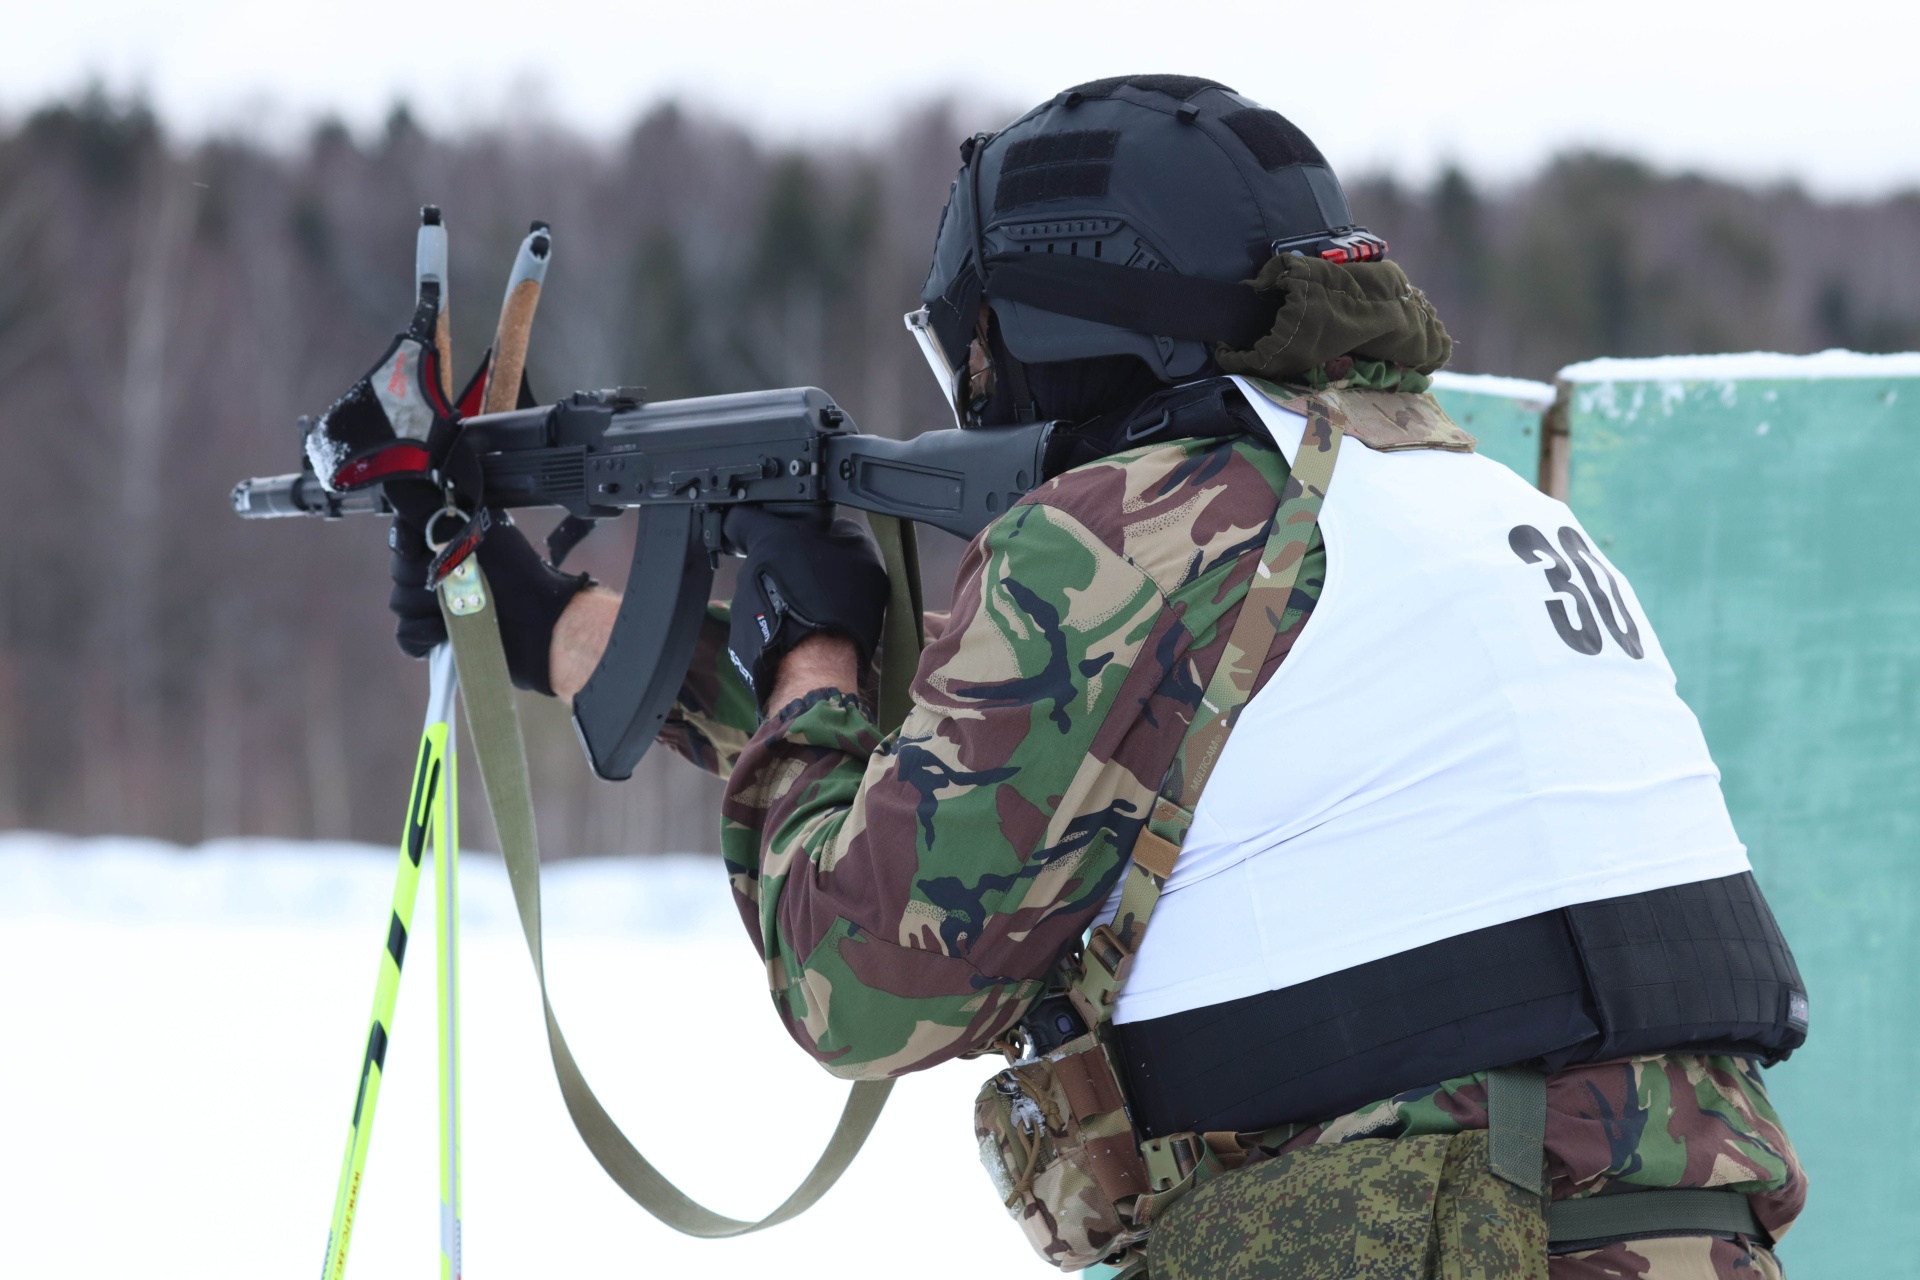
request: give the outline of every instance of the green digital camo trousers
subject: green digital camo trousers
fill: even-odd
[[[1486,1131],[1482,1130],[1304,1148],[1209,1182],[1175,1204],[1155,1230],[1149,1260],[1152,1280],[1604,1280],[1777,1280],[1782,1274],[1771,1252],[1746,1242],[1705,1236],[1672,1237],[1615,1244],[1602,1249],[1550,1258],[1541,1200],[1488,1172]]]
[[[1487,1133],[1478,1131],[1304,1148],[1209,1182],[1175,1204],[1155,1230],[1149,1261],[1155,1280],[1285,1280],[1353,1277],[1357,1280],[1479,1280],[1483,1277],[1546,1280],[1546,1227],[1538,1199],[1487,1171]]]
[[[1155,1280],[1266,1280],[1270,1277],[1437,1280],[1509,1277],[1555,1280],[1777,1280],[1781,1271],[1771,1251],[1746,1241],[1701,1235],[1633,1241],[1547,1259],[1543,1221],[1536,1201],[1486,1172],[1486,1087],[1483,1073],[1375,1103],[1328,1121],[1263,1136],[1248,1167],[1203,1184],[1167,1210],[1148,1247]],[[1639,1188],[1706,1188],[1744,1193],[1761,1226],[1777,1238],[1785,1234],[1806,1204],[1806,1176],[1768,1096],[1760,1068],[1748,1058],[1660,1054],[1572,1067],[1549,1078],[1545,1142],[1546,1169],[1555,1200]]]

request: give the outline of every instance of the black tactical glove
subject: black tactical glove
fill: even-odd
[[[440,465],[459,429],[458,411],[441,393],[441,372],[433,335],[437,314],[436,304],[429,298],[420,303],[407,332],[396,336],[385,353],[311,428],[304,442],[311,466],[327,491],[344,493],[403,477],[427,477]]]
[[[780,658],[806,636],[820,631],[843,636],[855,644],[861,669],[866,669],[880,640],[890,584],[878,552],[865,532],[849,519],[823,523],[811,518],[776,515],[743,503],[729,512],[723,529],[727,542],[746,555],[731,607],[730,658],[763,704],[771,691]]]
[[[555,623],[573,597],[593,582],[587,574],[566,575],[546,563],[501,510],[481,507],[479,462],[461,442],[461,411],[442,394],[439,358],[433,337],[438,314],[435,299],[423,297],[406,332],[395,337],[382,357],[310,428],[305,444],[311,466],[329,492],[344,492],[379,485],[397,514],[389,533],[391,589],[388,606],[398,619],[396,641],[408,656],[420,658],[448,639],[433,586],[470,554],[476,554],[492,588],[509,673],[515,686],[551,695],[549,652]],[[437,554],[426,542],[429,529],[445,548]]]
[[[515,686],[552,696],[549,656],[553,631],[559,617],[576,594],[595,583],[589,574],[566,574],[547,564],[502,509],[485,510],[476,556],[492,590],[508,669]],[[391,590],[388,605],[397,618],[396,640],[409,657],[421,658],[448,639],[436,594],[427,584],[435,555],[426,543],[424,531],[430,521],[437,524],[436,535],[444,538],[460,525],[451,516],[431,521],[438,508],[430,485],[401,481],[387,485],[388,496],[398,512],[389,532]]]

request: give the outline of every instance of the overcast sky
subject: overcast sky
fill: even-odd
[[[1390,167],[1414,179],[1453,159],[1494,180],[1524,174],[1557,148],[1596,144],[1742,179],[1796,179],[1829,194],[1868,194],[1920,184],[1920,4],[1865,0],[1801,4],[1722,0],[1459,0],[1370,0],[1352,5],[1198,0],[1105,0],[1076,4],[843,0],[672,0],[415,3],[411,0],[343,0],[297,4],[239,0],[83,0],[10,5],[0,49],[0,110],[14,114],[98,76],[115,89],[143,88],[173,127],[189,134],[238,128],[288,139],[325,111],[370,128],[403,96],[432,127],[486,126],[525,109],[607,138],[664,95],[707,106],[777,137],[874,135],[899,105],[951,91],[980,102],[1024,107],[1080,80],[1142,69],[1210,75],[1278,109],[1305,127],[1340,170]]]

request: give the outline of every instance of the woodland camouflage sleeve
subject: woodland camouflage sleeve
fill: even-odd
[[[724,778],[730,774],[740,754],[759,724],[757,702],[726,657],[729,625],[729,605],[718,601],[709,603],[686,680],[656,740],[700,768]]]
[[[656,740],[701,769],[723,778],[729,776],[743,748],[761,724],[755,699],[727,657],[730,605],[724,601],[710,601],[687,676]],[[946,624],[947,613],[927,612],[922,625],[929,642],[937,638]]]
[[[795,1039],[835,1074],[858,1079],[897,1075],[985,1046],[1017,1020],[1061,950],[1081,934],[1110,891],[1222,648],[1270,520],[1286,464],[1275,452],[1251,445],[1186,442],[1113,458],[1052,481],[975,540],[962,564],[952,618],[927,648],[914,685],[914,706],[897,739],[883,742],[859,699],[840,692],[818,693],[781,710],[741,750],[724,799],[722,844],[742,914],[766,962],[774,1000]],[[1279,661],[1317,591],[1322,558],[1316,546],[1267,670]]]

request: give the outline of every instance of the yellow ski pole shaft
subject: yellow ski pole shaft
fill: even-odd
[[[418,888],[421,861],[438,814],[445,811],[444,790],[449,783],[452,707],[456,682],[451,648],[443,643],[432,654],[429,702],[411,789],[386,942],[381,956],[373,1009],[331,1221],[322,1280],[342,1280],[359,1201],[411,919]]]
[[[420,865],[430,834],[443,827],[444,793],[451,787],[452,745],[451,719],[456,680],[450,647],[442,643],[431,656],[429,701],[411,790],[386,951],[381,962],[371,1027],[331,1221],[323,1280],[342,1280],[361,1190],[406,943],[418,887]],[[435,334],[441,391],[451,400],[451,355],[447,284],[449,275],[447,235],[438,206],[424,205],[416,238],[416,306],[430,295],[437,310]],[[436,858],[436,878],[444,873],[445,858]]]

